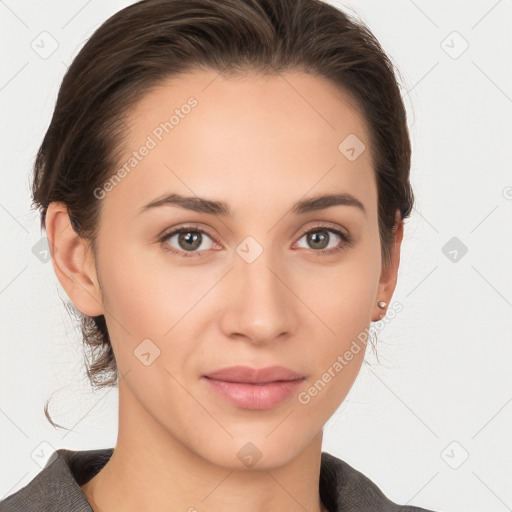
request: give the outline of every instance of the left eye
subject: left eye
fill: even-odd
[[[319,252],[325,251],[330,252],[331,249],[335,250],[339,244],[340,240],[347,242],[347,237],[339,231],[329,228],[316,228],[303,234],[299,240],[299,241],[306,237],[306,242],[310,247],[305,247],[306,249],[310,248],[315,249]],[[335,234],[334,241],[330,234]],[[331,245],[329,245],[331,241],[335,242]],[[335,241],[337,237],[338,241]]]

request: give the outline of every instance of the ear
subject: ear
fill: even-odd
[[[51,202],[48,207],[45,220],[46,231],[51,253],[53,268],[60,283],[76,308],[82,313],[89,316],[97,316],[103,314],[101,291],[94,263],[94,257],[88,241],[79,237],[71,225],[66,205],[59,202]]]
[[[383,301],[389,305],[396,286],[398,270],[400,259],[400,254],[401,244],[403,237],[403,220],[398,209],[395,217],[394,240],[391,252],[391,258],[387,266],[382,269],[377,295],[375,303],[375,308],[372,314],[372,321],[377,321],[381,319],[385,316],[387,308],[380,308],[376,303]]]

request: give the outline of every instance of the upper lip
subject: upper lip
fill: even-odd
[[[246,366],[242,366],[238,365],[224,368],[216,371],[211,372],[205,375],[208,378],[229,382],[250,383],[268,383],[278,381],[289,381],[303,379],[304,375],[287,368],[280,366],[273,366],[262,368],[253,368]]]

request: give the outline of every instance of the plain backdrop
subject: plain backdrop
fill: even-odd
[[[400,71],[413,148],[411,178],[416,197],[416,209],[406,223],[398,285],[392,302],[403,304],[403,310],[378,330],[380,363],[367,351],[368,360],[345,401],[324,428],[324,448],[369,476],[392,500],[442,511],[504,511],[512,509],[512,388],[511,384],[512,352],[511,220],[512,204],[512,68],[510,63],[512,0],[458,1],[354,1],[334,3],[366,22]],[[1,456],[0,499],[25,486],[45,465],[34,453],[43,453],[46,460],[55,448],[88,449],[115,446],[117,431],[117,389],[93,393],[85,377],[80,336],[63,305],[66,296],[42,250],[45,232],[41,232],[38,214],[30,209],[30,175],[36,151],[48,126],[63,73],[85,41],[105,19],[132,1],[0,1],[1,103],[0,220],[1,236],[0,310],[1,318]],[[51,396],[50,411],[54,420],[70,430],[53,429],[44,416],[43,404]]]

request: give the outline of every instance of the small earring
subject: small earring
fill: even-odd
[[[387,305],[387,303],[383,301],[379,301],[377,305],[378,305],[379,308],[384,309]]]

